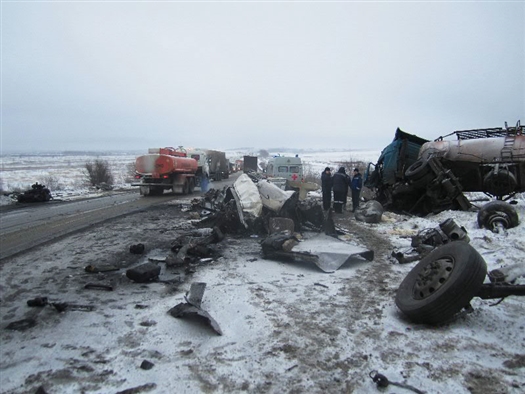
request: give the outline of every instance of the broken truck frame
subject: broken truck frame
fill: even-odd
[[[433,141],[429,141],[397,129],[394,140],[382,152],[376,164],[369,163],[365,175],[365,186],[375,191],[376,199],[387,209],[421,215],[440,212],[447,209],[466,210],[472,206],[462,192],[479,191],[497,199],[508,199],[517,193],[525,191],[525,127],[518,121],[516,127],[477,129],[456,131]],[[456,136],[456,141],[444,140],[448,136]]]

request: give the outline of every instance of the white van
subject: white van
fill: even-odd
[[[303,176],[303,170],[301,158],[297,156],[293,157],[281,156],[275,156],[268,160],[266,168],[266,173],[269,178],[276,177],[284,178],[289,183],[293,183],[300,182],[304,181]]]

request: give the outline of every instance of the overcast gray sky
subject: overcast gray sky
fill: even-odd
[[[181,145],[207,148],[270,147],[380,149],[392,140],[396,128],[430,139],[461,129],[499,127],[525,120],[525,1],[510,2],[221,2],[1,1],[2,152],[22,150],[135,149]]]

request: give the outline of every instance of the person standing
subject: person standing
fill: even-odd
[[[352,203],[353,207],[352,212],[355,212],[359,205],[360,195],[361,190],[362,186],[362,177],[360,173],[358,168],[355,168],[353,172],[353,177],[351,183],[352,199]]]
[[[330,209],[331,205],[331,197],[332,193],[333,181],[330,168],[327,166],[321,175],[322,197],[323,205],[323,209],[326,210]]]
[[[347,175],[344,167],[340,167],[337,173],[333,177],[333,186],[334,202],[333,204],[335,213],[342,213],[343,207],[346,202],[350,180],[349,176]]]

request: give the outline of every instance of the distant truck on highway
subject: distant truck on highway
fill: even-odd
[[[242,162],[243,171],[244,173],[252,171],[258,172],[258,160],[257,156],[251,156],[245,155],[243,158],[243,164]]]
[[[133,183],[132,186],[139,186],[141,195],[145,196],[158,195],[163,194],[164,190],[171,190],[175,193],[182,194],[189,194],[193,193],[196,182],[196,175],[198,167],[198,161],[188,156],[185,150],[179,150],[169,147],[165,148],[149,148],[148,154],[140,156],[136,158],[135,167],[136,174],[135,179],[140,180],[140,183]]]
[[[214,150],[205,150],[208,158],[209,173],[210,179],[218,181],[229,178],[229,174],[230,170],[229,162],[226,156],[225,152]]]

